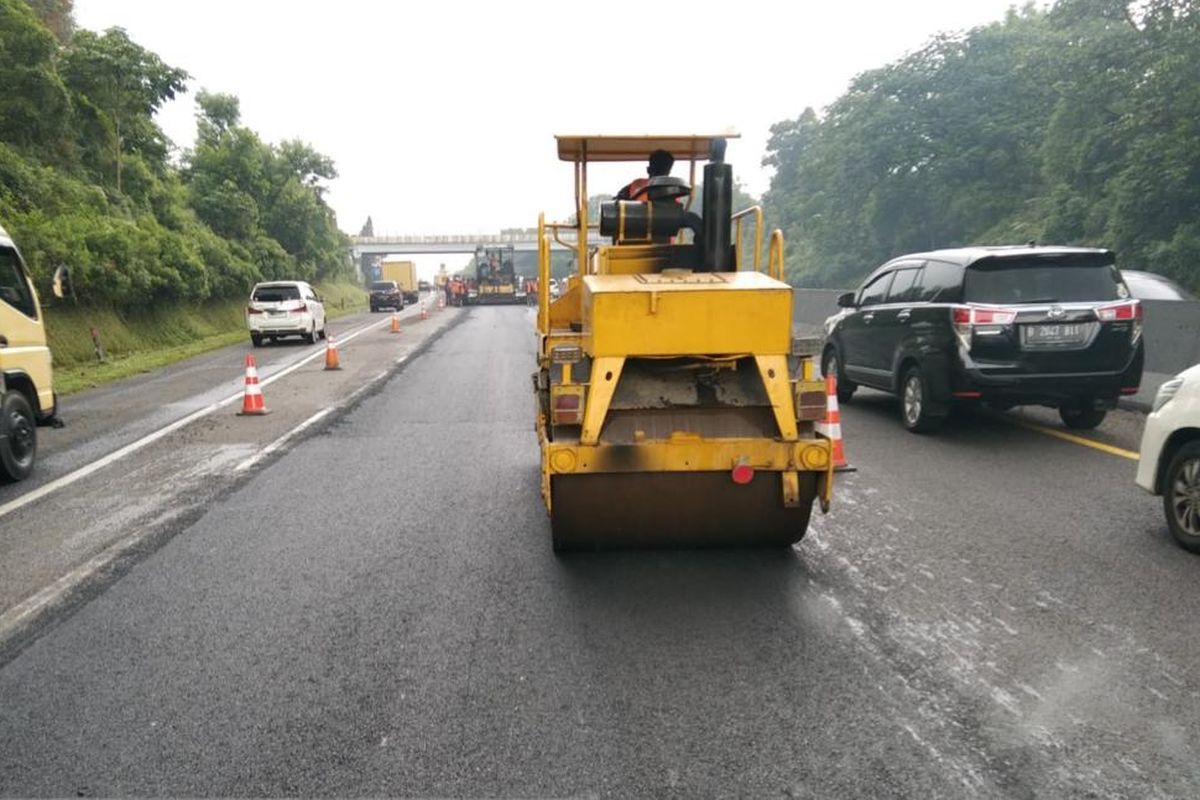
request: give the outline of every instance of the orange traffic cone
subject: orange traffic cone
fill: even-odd
[[[440,292],[438,293],[437,308],[439,311],[444,310],[445,306],[445,297],[444,293]]]
[[[263,415],[269,413],[265,406],[265,400],[260,385],[255,360],[253,354],[247,354],[245,361],[245,387],[242,410],[237,414],[246,416]]]
[[[429,319],[429,316],[426,307],[424,299],[420,300],[420,319],[425,320]]]
[[[840,421],[840,410],[838,404],[836,378],[833,374],[825,376],[826,383],[827,405],[826,421],[815,424],[816,431],[830,440],[834,467],[835,472],[846,472],[857,471],[847,461],[844,450]]]
[[[391,318],[390,333],[395,334],[401,333],[400,320],[397,313],[394,311]]]
[[[326,336],[325,370],[340,370],[341,368],[337,349],[333,333],[327,329],[325,332]]]

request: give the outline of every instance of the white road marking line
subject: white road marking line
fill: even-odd
[[[387,369],[377,374],[369,381],[357,389],[336,405],[327,407],[317,412],[267,445],[263,449],[239,463],[234,469],[234,473],[240,473],[256,465],[281,448],[305,430],[314,425],[322,419],[341,408],[349,406],[362,394],[387,377],[391,371]],[[396,364],[403,364],[408,358],[407,354],[397,359]]]
[[[86,562],[28,598],[0,614],[0,644],[27,621],[33,619],[44,610],[60,602],[63,597],[137,545],[148,535],[149,531],[139,530],[114,543]],[[335,405],[320,410],[236,466],[235,474],[247,470],[284,446],[299,434],[332,413],[353,404],[358,397],[392,374],[391,369],[383,371]],[[408,360],[410,353],[397,358],[396,365],[402,364]],[[176,429],[186,423],[182,420],[168,427]],[[213,403],[205,412],[224,404]],[[365,332],[370,326],[359,332]]]
[[[244,395],[242,390],[233,395],[200,409],[65,475],[59,477],[0,506],[0,518],[8,515],[54,492],[93,474],[119,460],[150,445],[188,424],[236,401]],[[321,347],[306,357],[260,381],[260,386],[269,385],[314,360],[324,356],[325,348]],[[349,334],[339,337],[339,347],[374,328],[388,324],[390,319],[369,323]]]
[[[280,448],[297,435],[333,412],[334,407],[328,407],[319,411],[266,446],[234,467],[234,473],[240,473],[252,467],[266,458]]]
[[[10,633],[19,628],[27,620],[33,619],[43,610],[55,604],[68,592],[92,575],[105,568],[141,540],[142,535],[135,534],[116,542],[83,564],[73,569],[48,586],[4,612],[0,617],[0,643],[3,643]]]

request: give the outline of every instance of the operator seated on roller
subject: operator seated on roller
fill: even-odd
[[[635,201],[644,201],[650,178],[665,176],[669,176],[674,163],[674,158],[669,151],[659,149],[650,153],[647,171],[648,178],[638,178],[621,188],[616,195],[616,200]]]

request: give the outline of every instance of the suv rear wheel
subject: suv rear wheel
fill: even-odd
[[[836,348],[830,347],[823,354],[821,370],[823,376],[834,375],[836,380],[838,403],[845,403],[849,401],[855,392],[857,385],[845,377],[841,369],[841,365]]]
[[[0,475],[14,482],[27,478],[32,473],[36,452],[36,423],[32,409],[26,397],[16,390],[4,393],[0,406],[1,424],[8,435],[0,441]]]
[[[1059,407],[1059,415],[1063,422],[1068,428],[1077,429],[1092,429],[1100,425],[1106,416],[1106,410],[1095,408],[1090,401],[1084,401],[1077,404]]]
[[[917,433],[931,432],[938,429],[944,421],[944,417],[932,415],[929,410],[929,400],[928,382],[919,366],[910,365],[904,374],[900,388],[901,411],[903,424],[909,431]]]
[[[1181,546],[1192,552],[1200,552],[1200,441],[1192,441],[1180,448],[1170,462],[1164,475],[1162,484],[1163,492],[1164,510],[1170,532]]]

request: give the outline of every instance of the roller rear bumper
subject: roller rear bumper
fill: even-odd
[[[830,443],[822,438],[810,438],[789,442],[758,438],[705,439],[679,435],[666,440],[646,441],[630,444],[609,444],[585,445],[575,442],[546,442],[545,448],[546,463],[551,474],[570,474],[589,473],[729,471],[740,462],[746,462],[757,471],[825,471],[830,461]]]
[[[705,439],[695,435],[677,434],[668,439],[645,441],[629,444],[609,444],[585,445],[575,441],[542,441],[543,478],[547,505],[553,507],[551,484],[556,477],[606,476],[626,476],[636,480],[655,475],[684,478],[690,474],[714,476],[738,493],[743,489],[734,479],[734,468],[752,467],[755,482],[768,481],[775,475],[775,503],[784,508],[808,507],[815,497],[801,488],[810,478],[814,479],[822,511],[828,511],[832,497],[833,465],[830,441],[815,436],[792,441],[761,438],[735,438]]]

